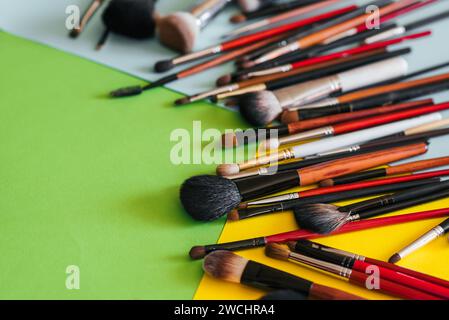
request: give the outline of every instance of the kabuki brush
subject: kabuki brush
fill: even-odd
[[[83,31],[86,26],[93,16],[97,11],[100,7],[104,1],[105,0],[93,0],[86,10],[83,14],[78,27],[76,27],[70,31],[70,37],[75,38],[79,36]]]
[[[303,253],[299,253],[291,251],[287,247],[277,244],[268,244],[265,249],[265,254],[269,257],[281,260],[299,263],[339,276],[358,286],[365,288],[369,280],[370,273],[354,266],[339,265],[340,260],[337,256],[332,255],[332,259],[323,259],[323,257],[312,257]],[[379,271],[379,276],[377,280],[379,284],[378,288],[374,289],[380,292],[396,296],[405,299],[434,300],[441,300],[445,298],[434,293],[428,292],[432,289],[438,289],[444,294],[446,289],[421,280],[407,277],[390,270],[378,267]]]
[[[222,164],[217,167],[217,173],[223,176],[230,176],[238,173],[242,171],[257,167],[275,163],[285,160],[302,158],[333,150],[351,146],[379,138],[392,135],[417,126],[437,121],[442,119],[441,113],[433,113],[410,119],[399,121],[354,132],[348,133],[295,146],[278,151],[269,155],[257,157],[242,163],[234,164]]]
[[[222,143],[223,147],[227,148],[240,146],[249,143],[261,141],[268,139],[272,136],[282,137],[329,125],[356,120],[372,116],[375,116],[422,106],[428,106],[434,104],[432,99],[422,100],[402,103],[394,105],[389,105],[353,112],[333,115],[307,120],[292,122],[287,124],[283,124],[279,126],[251,129],[222,134]]]
[[[321,21],[340,15],[343,13],[353,10],[356,6],[349,6],[344,8],[336,10],[316,16],[297,21],[284,25],[250,35],[244,36],[240,38],[227,41],[200,51],[194,52],[173,58],[174,59],[160,61],[155,64],[155,71],[160,72],[164,72],[169,70],[176,66],[178,66],[192,61],[204,58],[228,51],[240,48],[246,45],[272,37],[279,36],[279,41],[282,40],[286,33],[309,25]],[[240,56],[249,52],[245,52],[235,57]]]
[[[348,222],[369,218],[407,208],[445,198],[449,196],[449,181],[445,181],[434,184],[421,186],[392,194],[340,207],[330,204],[323,204],[317,203],[294,208],[295,218],[299,226],[312,231],[325,234],[332,232]]]
[[[349,175],[331,179],[325,180],[320,182],[320,186],[325,187],[339,185],[361,181],[371,179],[408,173],[415,172],[447,165],[449,165],[449,157],[439,157],[441,158],[436,158],[418,161],[399,165],[391,166],[384,168],[372,170],[356,173]]]
[[[310,81],[297,83],[297,77],[290,77],[281,79],[274,82],[268,86],[265,84],[260,90],[240,96],[238,100],[241,115],[251,124],[257,126],[262,126],[272,122],[281,116],[282,111],[301,105],[304,105],[326,97],[335,92],[344,92],[395,77],[399,74],[403,74],[407,73],[408,63],[401,57],[396,56],[409,53],[409,48],[377,55],[376,54],[375,59],[386,59],[380,61],[361,66],[353,69]],[[372,72],[377,69],[380,72]],[[340,68],[341,64],[335,67]],[[274,87],[275,91],[270,91]]]
[[[327,236],[302,229],[260,237],[231,242],[201,246],[195,246],[190,250],[189,254],[192,259],[200,259],[213,251],[222,250],[234,251],[262,247],[270,243],[285,243],[291,241],[295,241],[303,239],[314,239]],[[364,230],[374,228],[394,225],[408,222],[412,222],[449,216],[449,208],[443,209],[420,212],[389,217],[385,217],[353,222],[347,224],[332,233],[332,235]]]
[[[209,23],[218,13],[222,11],[231,0],[205,0],[187,12],[176,12],[165,17],[161,17],[158,21],[158,30],[161,43],[170,48],[183,53],[191,52],[193,48],[201,30],[206,27]]]
[[[254,23],[249,24],[242,27],[234,30],[226,34],[224,37],[234,37],[246,33],[253,32],[257,30],[268,26],[272,26],[278,23],[281,23],[288,20],[326,7],[338,2],[340,0],[325,0],[327,1],[322,1],[309,5],[299,8],[280,14],[260,20]],[[249,2],[253,2],[253,0],[249,0]]]
[[[191,177],[185,181],[181,187],[180,194],[181,201],[185,209],[194,219],[207,221],[216,219],[236,208],[241,202],[267,194],[297,186],[303,186],[310,185],[329,177],[338,176],[363,170],[425,153],[427,149],[427,145],[423,143],[393,148],[389,150],[383,150],[328,162],[293,171],[282,172],[277,174],[257,177],[257,182],[252,178],[249,182],[245,179],[233,181],[219,176],[205,175]]]
[[[102,15],[102,20],[106,28],[96,47],[97,51],[102,48],[111,32],[135,39],[147,39],[154,36],[156,26],[154,9],[156,0],[111,0],[108,4]]]
[[[419,272],[390,263],[368,257],[323,245],[309,240],[300,240],[295,242],[289,242],[288,244],[291,250],[297,252],[302,249],[308,247],[323,251],[324,252],[328,252],[340,255],[345,256],[350,259],[355,259],[369,264],[376,265],[416,278],[448,288],[449,288],[449,281],[442,279],[423,273]]]
[[[203,268],[206,273],[211,276],[225,281],[242,284],[265,290],[287,289],[296,291],[306,295],[308,299],[331,300],[360,300],[361,298],[343,291],[314,283],[310,281],[285,272],[245,258],[228,251],[216,251],[205,257],[203,264]]]
[[[432,295],[441,299],[449,299],[449,288],[414,276],[396,271],[382,265],[373,264],[333,252],[321,250],[309,245],[302,245],[300,240],[296,244],[290,243],[289,244],[290,249],[295,253],[304,256],[323,261],[337,265],[341,267],[346,268],[350,271],[357,271],[366,274],[370,267],[376,266],[379,271],[378,275],[382,279],[389,281]],[[283,249],[284,247],[276,245]],[[267,245],[266,250],[269,250]]]
[[[242,203],[238,208],[246,208],[249,206],[255,206],[271,204],[278,202],[282,202],[291,200],[311,197],[321,195],[332,194],[336,193],[375,187],[379,186],[383,186],[391,183],[392,184],[436,178],[448,175],[449,170],[439,170],[436,171],[421,173],[398,177],[387,177],[387,178],[369,181],[355,182],[342,185],[327,187],[323,187],[297,192],[289,193],[251,201],[246,203]],[[228,219],[233,220],[240,220],[241,218],[238,211],[235,210],[228,215]],[[440,182],[438,179],[433,182]]]

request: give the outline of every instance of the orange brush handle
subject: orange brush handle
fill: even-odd
[[[386,168],[387,175],[393,175],[398,174],[409,173],[423,170],[442,166],[449,165],[449,157],[440,157],[442,158],[437,158],[426,160],[418,161],[390,167]]]
[[[310,185],[323,180],[334,178],[356,172],[358,172],[404,159],[423,154],[427,151],[427,145],[423,143],[416,144],[388,149],[336,160],[312,166],[297,170],[298,174],[300,178],[301,186]]]

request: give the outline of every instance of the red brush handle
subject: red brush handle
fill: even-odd
[[[294,69],[323,62],[361,53],[401,43],[408,40],[412,40],[424,37],[431,35],[431,31],[427,31],[400,37],[395,39],[378,42],[371,44],[365,45],[355,48],[341,51],[331,54],[312,58],[301,61],[296,62],[291,64],[291,67]]]
[[[359,7],[352,5],[339,9],[335,10],[319,15],[274,28],[268,30],[262,31],[236,39],[225,42],[221,44],[221,51],[229,50],[257,41],[276,35],[283,33],[328,19],[347,13],[354,10]]]
[[[389,184],[393,184],[405,182],[414,181],[436,177],[449,176],[449,169],[447,170],[441,170],[422,173],[409,175],[400,177],[390,177],[383,179],[368,181],[356,182],[348,184],[339,185],[335,186],[312,189],[297,193],[301,197],[309,197],[319,195],[356,190],[372,187],[380,186]]]
[[[415,109],[407,110],[385,115],[364,119],[354,122],[349,122],[345,123],[337,124],[333,126],[334,132],[335,135],[350,132],[356,131],[362,129],[392,122],[410,118],[426,114],[440,111],[444,110],[449,109],[449,103],[442,103],[435,105],[422,107]]]
[[[300,229],[293,231],[266,236],[264,241],[267,243],[275,243],[293,241],[304,239],[311,239],[320,238],[325,236],[345,233],[380,227],[422,220],[444,217],[449,216],[449,208],[443,208],[445,209],[434,210],[401,215],[395,216],[372,219],[351,222],[344,225],[342,227],[327,235],[320,234],[309,231],[308,230]]]
[[[449,281],[435,277],[419,272],[406,268],[393,264],[379,260],[371,258],[365,257],[364,261],[368,263],[377,265],[398,272],[429,282],[443,286],[447,288],[449,288]]]
[[[445,299],[449,299],[449,289],[439,285],[420,279],[377,265],[370,264],[366,262],[355,260],[354,262],[353,269],[360,272],[365,273],[369,267],[374,266],[378,268],[379,272],[379,278],[387,280],[400,284],[413,289],[427,293],[434,296]]]
[[[387,280],[383,278],[378,279],[379,289],[371,289],[384,293],[393,295],[404,299],[419,300],[443,300],[435,295],[428,294],[412,288]],[[370,281],[371,274],[366,274],[362,272],[356,271],[352,271],[349,278],[350,282],[362,287],[367,288],[367,282],[371,282]]]

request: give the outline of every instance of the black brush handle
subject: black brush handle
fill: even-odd
[[[449,197],[449,190],[445,190],[437,193],[432,194],[419,198],[407,201],[394,204],[389,206],[371,210],[360,213],[355,216],[359,219],[366,219],[389,213],[411,207],[418,205],[427,203]]]
[[[449,17],[449,10],[438,14],[430,16],[425,18],[408,24],[404,26],[407,32],[421,27],[429,24],[434,23],[440,20],[445,19]]]
[[[444,189],[449,189],[449,180],[435,184],[427,185],[418,187],[390,195],[384,196],[377,198],[364,201],[339,208],[340,211],[345,212],[350,212],[352,216],[364,211],[382,207],[384,207],[398,203],[405,202],[410,200],[417,199],[435,192],[438,192]]]
[[[294,252],[313,258],[335,264],[344,267],[352,269],[354,265],[355,259],[350,257],[331,252],[318,249],[303,242],[297,241],[295,245]]]
[[[429,179],[426,179],[380,186],[373,187],[356,190],[335,193],[308,197],[282,202],[271,205],[256,207],[252,207],[245,209],[238,209],[239,219],[243,219],[266,214],[287,211],[299,206],[310,204],[323,203],[329,203],[354,199],[369,196],[393,192],[410,188],[422,185],[433,184],[437,183],[441,180],[438,178],[433,178]]]
[[[259,237],[261,238],[256,238],[237,241],[220,244],[207,245],[204,247],[206,254],[219,250],[234,251],[254,248],[258,247],[265,246],[266,242],[265,238],[263,237]]]
[[[411,53],[411,48],[405,48],[389,52],[384,52],[351,61],[345,62],[316,70],[304,73],[299,74],[277,80],[271,81],[265,83],[267,90],[274,90],[290,86],[301,82],[308,81],[345,71],[366,65],[399,56]]]
[[[336,106],[311,109],[298,110],[298,115],[299,119],[304,120],[335,114],[357,111],[375,107],[390,103],[396,103],[402,101],[409,100],[423,96],[447,90],[449,89],[449,80],[440,82],[402,90],[383,94],[358,100],[347,104],[341,104]]]
[[[298,277],[283,271],[267,266],[251,260],[249,260],[242,274],[240,283],[263,289],[289,289],[301,292],[301,293],[308,294],[313,284],[312,282]]]
[[[387,173],[385,168],[382,168],[378,169],[366,171],[365,171],[348,175],[332,179],[333,183],[334,186],[339,185],[351,183],[365,180],[377,178],[382,177],[386,177]]]
[[[448,218],[439,225],[444,231],[444,233],[445,233],[449,232],[449,218]]]

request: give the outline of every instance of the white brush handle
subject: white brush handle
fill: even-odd
[[[391,123],[342,135],[340,135],[301,145],[296,146],[291,149],[294,154],[295,158],[301,158],[349,146],[361,144],[361,143],[399,133],[408,129],[436,121],[441,120],[442,116],[440,112],[430,114],[401,121]]]
[[[406,74],[408,69],[408,63],[404,58],[400,57],[393,58],[374,63],[347,71],[338,74],[342,91],[345,92],[353,90],[402,76]]]

